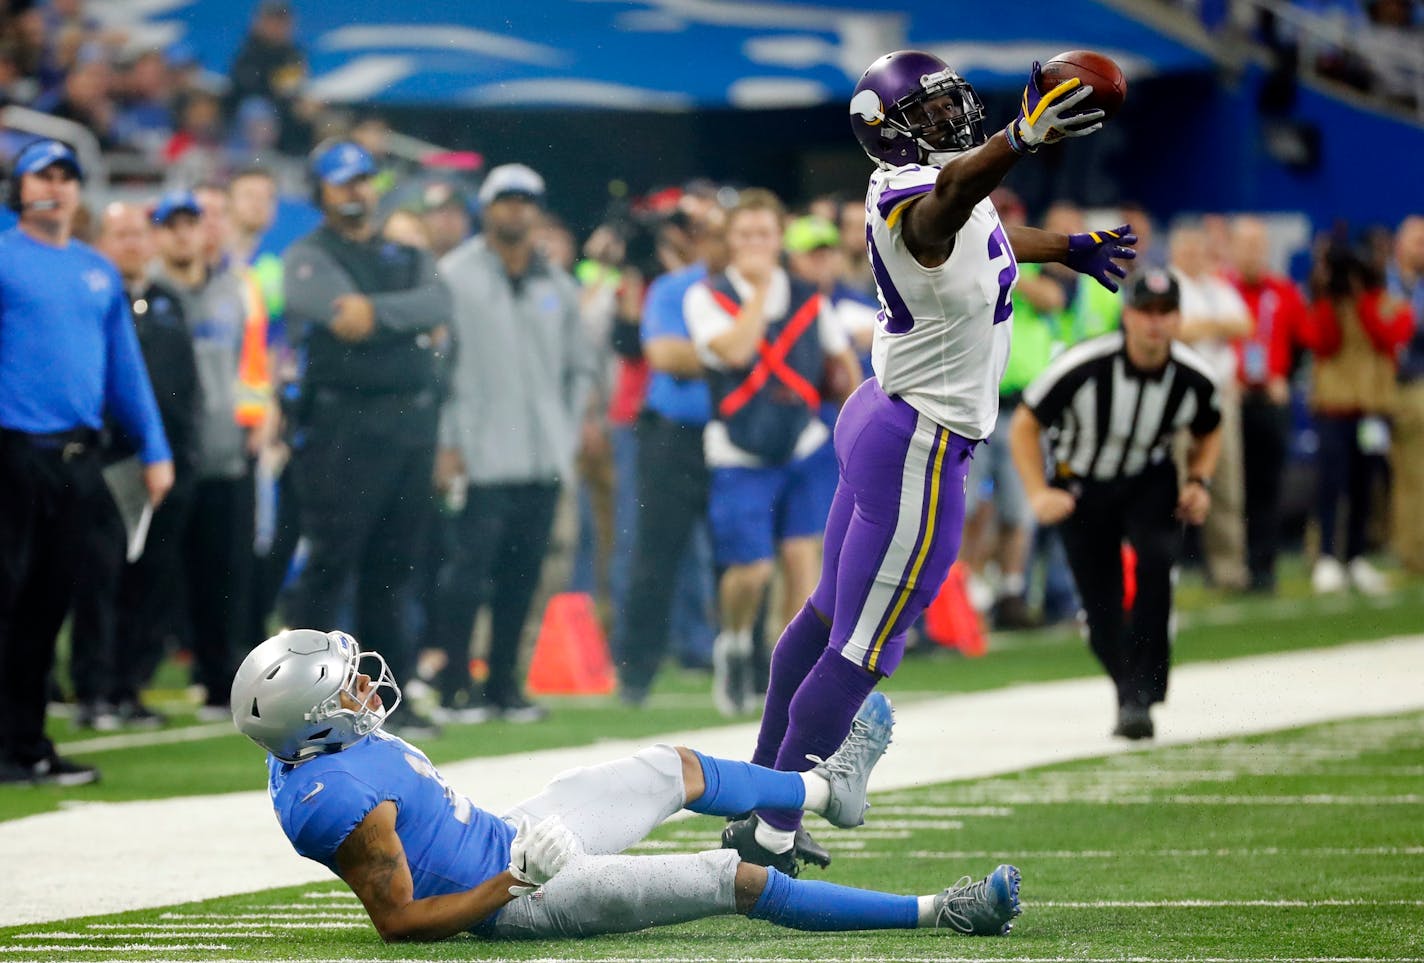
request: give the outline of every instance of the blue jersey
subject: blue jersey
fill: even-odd
[[[508,866],[515,829],[448,785],[422,751],[397,737],[379,730],[338,753],[320,756],[294,766],[269,756],[269,790],[279,822],[297,852],[337,872],[335,851],[372,809],[388,799],[399,808],[395,829],[405,851],[417,899],[465,891],[502,872]]]
[[[169,460],[171,456],[131,316],[128,298],[116,270],[97,252],[76,240],[59,247],[35,240],[18,228],[0,234],[0,427],[33,434],[59,433],[83,427],[99,429],[109,413],[148,463]]]
[[[708,275],[706,265],[700,262],[681,270],[665,274],[652,281],[645,297],[640,338],[645,342],[660,337],[690,338],[682,308],[683,299],[688,289]],[[705,425],[711,415],[710,393],[706,382],[700,378],[689,379],[679,378],[665,372],[654,371],[650,378],[644,404],[646,408],[670,420],[687,425]]]

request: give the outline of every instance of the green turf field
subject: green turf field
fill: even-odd
[[[573,959],[606,960],[950,959],[1083,960],[1397,960],[1424,957],[1424,715],[1342,722],[1265,736],[1142,752],[999,777],[876,795],[866,827],[819,834],[838,855],[827,880],[922,894],[1012,859],[1022,870],[1025,911],[1010,938],[978,940],[927,931],[863,934],[801,934],[731,917],[631,935],[579,941],[496,944],[469,938],[432,945],[382,946],[353,898],[337,885],[295,888],[158,910],[0,931],[0,959],[211,960]],[[651,852],[701,848],[717,837],[718,822],[703,817],[663,827],[642,849]]]
[[[52,810],[67,800],[128,800],[265,788],[265,770],[259,753],[227,724],[195,725],[188,702],[168,701],[159,707],[176,712],[167,736],[193,740],[152,745],[152,736],[109,736],[75,732],[66,718],[51,717],[49,730],[63,753],[102,767],[103,782],[78,790],[24,787],[0,792],[0,821]],[[1424,586],[1412,582],[1382,600],[1346,595],[1321,599],[1300,595],[1300,580],[1288,582],[1282,598],[1223,600],[1193,584],[1183,587],[1181,623],[1173,658],[1179,664],[1329,645],[1417,632],[1424,626]],[[548,700],[554,711],[548,722],[535,726],[499,724],[449,727],[441,738],[419,740],[422,749],[438,764],[458,759],[579,744],[601,738],[632,738],[720,724],[725,721],[711,707],[706,674],[671,671],[664,672],[648,706],[642,710],[626,709],[611,697]],[[970,661],[940,648],[908,657],[884,688],[896,701],[960,691],[978,691],[1012,684],[1100,675],[1101,671],[1076,629],[1054,629],[995,635],[988,656]],[[158,698],[184,699],[176,692]]]
[[[1009,940],[972,940],[927,932],[843,935],[798,934],[735,918],[583,942],[494,944],[468,939],[433,945],[382,946],[351,894],[336,882],[104,917],[0,929],[0,961],[589,959],[596,960],[938,960],[1003,958],[1027,961],[1300,961],[1346,963],[1424,960],[1424,714],[1412,713],[1070,763],[1010,775],[876,795],[867,825],[856,831],[818,831],[838,860],[829,873],[810,877],[907,893],[937,891],[962,874],[982,875],[1004,860],[1023,869],[1025,913]],[[0,791],[0,821],[46,812],[76,801],[128,800],[263,789],[265,772],[260,753],[223,724],[197,725],[178,674],[169,666],[154,697],[176,716],[157,734],[107,736],[75,732],[64,717],[50,722],[62,750],[103,767],[103,783],[76,790],[17,788]],[[1277,599],[1223,599],[1189,581],[1183,588],[1176,662],[1199,662],[1417,633],[1424,627],[1424,586],[1407,583],[1386,599],[1311,598],[1296,576]],[[453,726],[439,739],[419,741],[437,763],[709,726],[723,723],[709,705],[706,675],[669,671],[641,712],[608,698],[552,700],[553,717],[542,725]],[[938,650],[910,656],[885,689],[899,705],[949,692],[988,690],[1016,683],[1101,675],[1075,630],[996,635],[988,657],[971,661]],[[702,817],[665,826],[639,849],[644,852],[691,851],[714,844],[720,824]],[[0,891],[24,884],[24,867],[10,865]],[[74,867],[76,893],[105,884]],[[1104,680],[1104,726],[1110,725],[1109,690]]]

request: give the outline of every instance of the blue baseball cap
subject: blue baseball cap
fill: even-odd
[[[338,185],[344,185],[360,177],[369,177],[379,172],[372,156],[358,144],[348,141],[340,141],[322,149],[313,162],[312,168],[315,175],[321,182]]]
[[[194,193],[188,190],[175,190],[164,194],[159,200],[152,215],[152,222],[157,225],[165,225],[175,215],[181,213],[189,213],[196,217],[201,217],[202,209]]]
[[[22,149],[15,159],[13,175],[17,178],[25,175],[39,172],[53,165],[65,166],[79,180],[83,181],[83,172],[75,153],[68,145],[56,140],[45,139],[32,142]]]

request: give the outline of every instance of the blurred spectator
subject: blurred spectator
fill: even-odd
[[[229,162],[237,166],[259,163],[275,154],[280,132],[280,118],[277,110],[271,102],[262,97],[252,96],[245,99],[239,104],[233,121],[227,149]]]
[[[1233,222],[1229,252],[1232,264],[1230,275],[1253,320],[1251,333],[1233,343],[1237,356],[1236,379],[1241,395],[1241,435],[1244,473],[1244,499],[1249,587],[1255,592],[1275,592],[1282,480],[1288,448],[1289,416],[1289,383],[1294,347],[1307,341],[1308,318],[1304,301],[1291,279],[1270,271],[1270,239],[1265,223],[1258,218],[1238,217]]]
[[[265,310],[239,269],[221,263],[224,217],[220,216],[213,191],[200,200],[193,192],[177,191],[162,196],[153,214],[159,258],[155,276],[177,294],[193,342],[203,403],[197,427],[197,454],[192,506],[184,541],[195,680],[206,688],[206,699],[199,716],[214,722],[224,716],[233,666],[249,647],[255,509],[252,460],[260,449],[268,413],[269,391]]]
[[[1056,282],[1063,289],[1066,305],[1064,323],[1059,332],[1059,340],[1065,345],[1071,345],[1118,328],[1122,312],[1121,297],[1098,284],[1090,282],[1065,265],[1055,262],[1042,265],[1042,275]],[[1067,234],[1082,233],[1086,228],[1082,210],[1070,201],[1056,201],[1044,213],[1043,227],[1047,231]],[[1129,261],[1125,266],[1131,271],[1137,262]]]
[[[426,186],[420,197],[420,213],[430,239],[431,253],[438,259],[449,253],[471,236],[473,223],[467,200],[459,186],[447,181],[435,181]]]
[[[1244,458],[1242,448],[1240,393],[1236,378],[1237,359],[1234,344],[1251,333],[1251,318],[1248,308],[1233,286],[1215,272],[1207,232],[1199,226],[1174,228],[1169,237],[1170,262],[1180,287],[1180,340],[1194,348],[1207,362],[1217,382],[1221,417],[1220,446],[1209,513],[1201,531],[1208,574],[1214,585],[1232,591],[1247,587],[1244,503]]]
[[[276,218],[277,208],[277,188],[273,175],[264,167],[254,166],[239,170],[228,183],[227,202],[230,226],[229,247],[237,263],[256,265],[261,256],[274,253],[263,250],[263,243]],[[269,296],[267,300],[270,306],[273,299]]]
[[[710,613],[712,564],[707,525],[708,477],[702,435],[710,414],[710,399],[701,364],[689,334],[683,309],[686,291],[725,266],[724,212],[712,205],[699,216],[678,212],[658,230],[658,237],[686,240],[691,244],[658,243],[664,262],[686,257],[687,261],[654,279],[647,289],[639,329],[640,345],[650,371],[646,397],[634,431],[636,440],[634,492],[638,506],[628,590],[623,612],[615,624],[614,649],[619,662],[620,698],[629,705],[643,705],[674,634],[682,641],[706,629]]]
[[[238,170],[223,192],[204,187],[197,192],[206,214],[226,213],[223,245],[229,265],[243,277],[253,298],[261,302],[267,318],[268,372],[273,399],[284,398],[286,387],[296,379],[297,361],[286,340],[283,267],[280,254],[265,243],[277,213],[277,188],[272,172],[266,167],[251,166]],[[277,404],[268,407],[266,422],[251,440],[252,466],[258,497],[249,624],[243,636],[250,641],[269,635],[267,623],[285,581],[299,536],[299,518],[295,505],[296,493],[286,469],[290,453],[284,438],[286,425]]]
[[[311,120],[314,108],[300,100],[307,73],[306,55],[293,39],[294,23],[292,8],[285,0],[261,0],[249,33],[237,53],[230,69],[231,87],[228,95],[229,115],[236,115],[238,107],[249,97],[259,97],[275,105],[280,119],[279,150],[289,154],[303,154],[312,142]]]
[[[350,128],[348,137],[371,155],[378,169],[373,181],[379,196],[384,197],[396,184],[396,173],[392,168],[392,160],[390,152],[390,138],[392,133],[389,123],[381,116],[371,113],[366,113],[359,116]]]
[[[117,268],[127,293],[140,346],[152,382],[163,426],[174,455],[175,484],[153,516],[141,556],[131,564],[123,564],[123,537],[114,547],[118,581],[107,589],[113,594],[94,603],[113,605],[111,637],[90,640],[90,645],[111,645],[112,658],[95,660],[93,673],[101,678],[82,683],[77,658],[85,634],[80,605],[76,603],[72,636],[72,675],[82,710],[76,714],[76,724],[99,725],[107,712],[120,724],[151,728],[162,723],[164,717],[145,706],[139,696],[164,656],[169,636],[187,637],[180,624],[186,593],[186,575],[181,548],[191,502],[197,441],[195,435],[201,399],[193,345],[176,292],[148,276],[155,251],[155,235],[147,212],[137,204],[111,203],[100,220],[99,249]]]
[[[396,242],[417,249],[429,251],[432,247],[432,240],[425,222],[420,215],[406,209],[397,209],[388,216],[380,232],[384,239]]]
[[[1409,0],[1369,0],[1366,4],[1367,20],[1354,40],[1370,74],[1369,89],[1389,101],[1405,106],[1417,106],[1420,61],[1418,53],[1424,40],[1417,15],[1417,5]]]
[[[1141,204],[1135,201],[1127,201],[1119,205],[1120,219],[1131,226],[1132,230],[1139,238],[1135,248],[1138,253],[1138,257],[1127,265],[1129,272],[1152,268],[1165,269],[1169,261],[1167,248],[1158,242],[1155,221],[1149,211]]]
[[[400,606],[424,541],[438,420],[439,360],[431,331],[450,319],[450,294],[428,253],[378,238],[374,221],[376,164],[369,154],[352,142],[335,142],[318,148],[311,165],[324,220],[318,229],[292,245],[283,257],[288,339],[305,352],[306,363],[298,393],[291,401],[294,479],[309,556],[286,611],[288,624],[344,625],[345,598],[355,582],[354,620],[362,643],[384,653],[397,677],[415,678],[414,649],[405,631]],[[405,702],[392,722],[408,734],[435,731],[430,722]]]
[[[846,272],[845,283],[871,297],[875,297],[876,288],[866,243],[866,214],[864,204],[859,201],[848,201],[840,206],[837,224],[846,261]]]
[[[94,497],[103,487],[97,447],[104,416],[110,416],[140,451],[143,483],[153,504],[161,502],[173,483],[173,465],[118,273],[93,250],[71,239],[71,222],[79,206],[82,172],[72,148],[51,139],[32,142],[16,157],[9,182],[9,207],[19,213],[19,226],[0,235],[0,417],[0,665],[0,784],[34,782],[79,785],[99,778],[96,769],[60,758],[44,730],[48,678],[61,624],[70,605]]]
[[[1394,413],[1398,398],[1396,354],[1414,333],[1410,306],[1391,297],[1367,260],[1338,234],[1317,248],[1311,280],[1310,348],[1316,356],[1312,401],[1319,438],[1319,501],[1320,553],[1312,572],[1312,586],[1317,593],[1341,591],[1348,582],[1365,594],[1379,594],[1388,589],[1387,580],[1365,558],[1367,526],[1372,505],[1372,489],[1379,459],[1389,450],[1389,419]],[[1347,517],[1344,551],[1338,547],[1337,523],[1342,499]]]
[[[713,702],[724,716],[753,710],[752,628],[778,561],[787,597],[802,601],[810,596],[820,574],[820,538],[836,487],[837,468],[830,432],[820,417],[818,385],[832,364],[845,370],[839,377],[857,384],[860,368],[843,329],[835,322],[814,286],[791,278],[779,264],[785,220],[782,204],[769,190],[744,190],[727,223],[728,268],[689,289],[683,302],[688,328],[708,375],[714,410],[703,439],[710,470],[709,512],[716,563],[724,567],[719,586],[721,630],[714,649]]]
[[[227,190],[211,182],[198,185],[192,192],[200,208],[200,229],[202,241],[202,255],[207,265],[214,270],[231,269],[240,276],[245,273],[246,264],[242,259],[233,257],[232,246],[234,235]]]
[[[65,77],[57,100],[51,104],[41,101],[36,104],[55,116],[84,125],[94,134],[103,150],[111,150],[119,146],[115,126],[115,106],[111,96],[112,70],[98,49],[85,54]]]
[[[172,136],[174,125],[172,106],[173,94],[172,78],[162,53],[155,49],[142,52],[123,68],[116,85],[117,108],[113,126],[115,137],[120,143],[151,158],[157,159]]]
[[[1038,623],[1027,601],[1028,562],[1035,526],[1021,479],[1013,464],[1008,428],[1025,388],[1039,375],[1062,345],[1058,339],[1066,299],[1063,286],[1043,274],[1043,265],[1020,262],[1018,279],[1012,295],[1014,332],[1013,348],[999,386],[999,408],[995,427],[985,447],[971,460],[966,490],[966,522],[961,555],[970,571],[971,586],[976,586],[971,597],[982,609],[990,598],[992,624],[998,629],[1025,629]],[[1025,225],[1026,213],[1019,200],[1000,187],[992,197],[1006,229]],[[991,559],[998,564],[998,585],[992,588],[986,570]]]
[[[18,43],[0,31],[0,108],[11,104],[23,106],[30,104],[36,97],[39,91],[38,83],[27,73],[26,66]]]
[[[556,215],[545,210],[539,225],[535,232],[537,248],[550,262],[567,271],[573,272],[577,258],[578,248],[573,234],[565,223]]]
[[[8,18],[8,22],[0,21],[0,27],[13,47],[21,74],[35,83],[37,95],[55,85],[62,79],[62,74],[47,71],[44,64],[45,54],[45,24],[43,11],[38,4],[32,4]]]
[[[617,524],[616,515],[629,513],[619,511],[615,501],[620,489],[611,441],[609,408],[616,378],[641,362],[641,351],[617,353],[613,336],[617,330],[624,348],[639,348],[636,326],[642,299],[643,281],[638,271],[626,262],[627,246],[620,228],[612,224],[601,224],[590,234],[573,274],[580,287],[579,307],[585,337],[593,352],[592,362],[595,375],[582,425],[577,461],[579,533],[570,588],[606,599]],[[625,379],[622,385],[633,401],[619,414],[625,416],[622,427],[629,428],[642,394],[643,372],[638,371],[631,382]],[[631,551],[629,538],[621,541]],[[626,579],[626,567],[619,579]]]
[[[436,483],[449,494],[467,490],[464,507],[453,521],[452,559],[441,582],[435,637],[448,656],[439,683],[443,706],[454,711],[468,709],[470,722],[493,716],[524,723],[544,718],[547,710],[526,700],[517,673],[520,641],[547,550],[561,483],[570,478],[582,414],[593,378],[592,356],[581,329],[576,281],[537,252],[533,239],[545,193],[544,179],[523,164],[508,164],[491,170],[479,192],[485,230],[440,260],[440,273],[451,285],[457,354],[451,391],[442,413]],[[489,670],[481,698],[471,694],[468,651],[476,613],[487,602],[491,619]]]
[[[1412,215],[1399,225],[1392,259],[1386,270],[1386,284],[1389,295],[1411,306],[1414,327],[1399,360],[1399,393],[1394,421],[1395,436],[1392,453],[1395,548],[1400,562],[1411,572],[1424,574],[1424,502],[1419,498],[1424,489],[1424,215]]]
[[[169,168],[168,175],[171,183],[195,183],[215,176],[223,162],[223,141],[222,118],[219,97],[205,90],[196,89],[187,92],[177,105],[177,126],[162,153],[163,163]]]
[[[785,232],[784,245],[792,274],[816,286],[829,305],[829,309],[844,331],[861,362],[863,371],[868,371],[869,354],[876,322],[878,302],[848,281],[849,270],[839,230],[831,220],[813,214],[790,221]],[[859,385],[857,381],[827,400],[841,402]]]

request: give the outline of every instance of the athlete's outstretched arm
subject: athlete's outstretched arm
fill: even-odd
[[[1022,100],[1020,115],[1003,130],[993,135],[982,145],[955,158],[942,167],[932,191],[912,204],[907,212],[903,232],[907,247],[920,263],[931,268],[945,262],[952,250],[954,237],[968,219],[975,206],[990,194],[1022,155],[1035,152],[1041,144],[1065,138],[1088,135],[1101,127],[1102,110],[1072,111],[1091,94],[1092,87],[1083,87],[1076,77],[1040,93],[1040,65],[1035,61]]]
[[[521,882],[506,871],[464,892],[414,900],[412,878],[401,842],[395,830],[397,807],[389,800],[375,807],[338,848],[335,855],[341,877],[359,897],[383,941],[433,941],[455,935],[477,925],[514,898],[509,889]]]
[[[1006,135],[999,131],[983,144],[953,159],[942,168],[931,191],[912,203],[906,212],[903,233],[908,250],[924,266],[933,267],[943,263],[951,253],[955,236],[967,221],[975,206],[992,192],[1021,156],[1010,147]]]
[[[1060,262],[1078,272],[1091,276],[1107,289],[1114,292],[1118,290],[1117,279],[1125,277],[1126,271],[1117,261],[1135,259],[1136,235],[1132,234],[1130,225],[1125,224],[1117,228],[1066,235],[1023,226],[1007,228],[1007,235],[1017,261],[1039,263]]]

